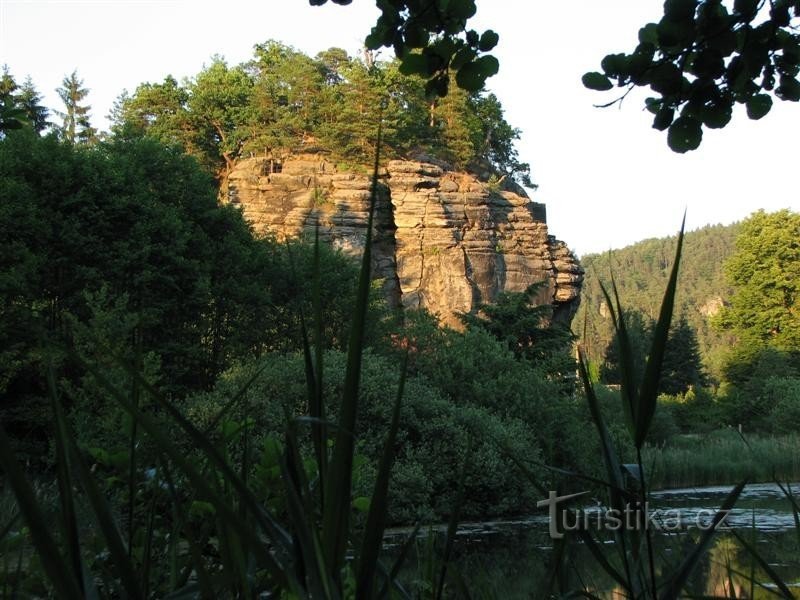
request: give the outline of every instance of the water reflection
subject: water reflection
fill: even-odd
[[[766,572],[736,538],[734,532],[744,538],[760,555],[769,566],[800,598],[800,532],[796,527],[791,505],[776,485],[751,485],[745,489],[738,504],[726,521],[732,530],[717,533],[711,546],[693,573],[684,591],[686,595],[698,597],[776,598],[776,587]],[[552,542],[549,538],[547,516],[539,514],[530,518],[500,522],[468,524],[460,529],[456,548],[458,569],[475,597],[514,599],[537,597],[549,580],[546,566],[552,555]],[[576,542],[568,545],[559,587],[565,592],[571,590],[588,590],[601,597],[624,597],[623,592],[603,570],[584,544]],[[688,521],[698,515],[713,515],[731,488],[715,487],[699,489],[673,490],[652,494],[652,506],[658,510],[679,509]],[[657,579],[675,571],[699,538],[701,531],[695,529],[656,534],[654,542]],[[611,535],[603,540],[609,561],[616,561]],[[410,569],[405,578],[409,581],[420,578],[419,569]],[[418,540],[418,548],[429,545],[429,538]]]

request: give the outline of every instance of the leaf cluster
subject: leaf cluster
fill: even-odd
[[[744,105],[749,119],[759,120],[771,110],[773,97],[792,102],[800,101],[800,36],[797,32],[800,3],[795,0],[736,0],[732,2],[720,0],[665,0],[663,18],[657,23],[649,23],[640,29],[638,44],[632,53],[609,54],[601,62],[602,72],[590,72],[583,76],[584,86],[604,92],[615,87],[627,89],[626,94],[636,87],[649,88],[656,94],[646,99],[645,106],[654,115],[653,128],[667,132],[668,147],[679,153],[695,150],[701,143],[704,129],[723,129],[731,120],[735,104]]]
[[[499,37],[495,31],[487,30],[482,33],[467,28],[467,21],[477,13],[476,0],[378,0],[377,5],[382,12],[364,43],[367,49],[374,50],[384,47],[393,49],[396,57],[400,62],[400,72],[406,75],[418,75],[425,80],[425,92],[428,97],[445,97],[450,89],[451,73],[455,73],[455,81],[458,87],[469,92],[477,92],[484,88],[485,80],[499,72],[499,63],[495,57],[487,53],[497,45]],[[328,0],[309,0],[310,4],[316,6],[325,4]],[[333,0],[338,4],[350,4],[349,0]]]

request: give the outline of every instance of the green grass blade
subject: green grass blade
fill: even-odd
[[[582,348],[578,347],[578,364],[579,372],[584,388],[592,420],[597,428],[600,440],[604,463],[608,473],[610,495],[612,508],[624,511],[624,501],[621,491],[625,489],[622,477],[622,469],[612,441],[601,414],[599,403],[588,375],[585,358]]]
[[[141,568],[141,580],[143,588],[143,598],[149,598],[150,577],[152,553],[152,544],[154,537],[155,529],[156,502],[157,496],[154,489],[148,511],[147,527],[145,533],[145,540],[143,550],[143,556]]]
[[[80,589],[68,562],[61,556],[56,541],[51,535],[47,519],[26,476],[15,457],[5,430],[0,426],[0,464],[5,474],[5,480],[16,497],[18,506],[28,527],[34,547],[44,570],[58,597],[67,598],[81,598]]]
[[[451,555],[454,545],[458,526],[460,519],[461,508],[464,503],[466,488],[466,474],[472,459],[472,455],[474,447],[472,434],[469,435],[467,446],[467,450],[460,471],[458,480],[459,484],[455,504],[452,508],[446,534],[445,547],[441,559],[441,564],[440,571],[437,582],[435,600],[441,600],[444,591],[444,587]]]
[[[637,450],[641,448],[644,442],[656,409],[659,383],[663,361],[668,340],[677,287],[677,281],[684,237],[685,215],[678,235],[675,257],[671,272],[661,305],[659,316],[654,332],[650,351],[640,391],[635,431],[635,443]]]
[[[52,366],[48,366],[47,373],[48,394],[53,412],[55,431],[55,437],[56,469],[61,509],[61,518],[66,548],[67,559],[71,566],[75,578],[79,583],[83,591],[83,568],[81,556],[81,550],[73,492],[73,487],[67,441],[68,435],[66,422],[56,388],[54,372]]]
[[[372,229],[377,198],[378,176],[382,130],[379,123],[365,244],[359,276],[353,321],[348,342],[346,370],[335,445],[327,476],[323,520],[323,544],[327,566],[337,578],[344,561],[349,525],[354,445],[355,441],[351,432],[355,431],[364,336],[371,278]]]
[[[73,437],[68,437],[69,450],[74,468],[89,501],[94,516],[106,541],[107,547],[118,573],[121,585],[129,598],[144,598],[129,550],[126,548],[105,498],[97,486],[89,469],[81,456]]]
[[[406,538],[395,560],[391,569],[385,579],[377,598],[383,598],[387,597],[389,590],[389,586],[397,587],[397,578],[410,553],[411,549],[415,543],[421,527],[421,522],[418,521],[411,532]],[[404,590],[400,591],[405,594]]]
[[[758,552],[755,546],[734,530],[732,530],[732,534],[755,560],[777,587],[783,597],[789,600],[794,600],[795,597],[782,579],[773,568]]]
[[[795,532],[797,536],[798,547],[800,548],[800,505],[792,490],[791,485],[787,483],[785,488],[779,481],[775,481],[786,498],[788,499],[791,504],[795,528]]]
[[[698,542],[684,559],[667,583],[660,596],[660,600],[675,600],[679,597],[691,574],[699,564],[702,557],[710,545],[717,528],[728,513],[736,503],[747,481],[742,481],[730,492],[712,521],[711,526],[703,532]]]
[[[295,452],[287,445],[287,449],[281,461],[281,471],[285,482],[286,496],[286,503],[292,525],[292,530],[296,538],[295,546],[302,562],[298,576],[305,579],[310,597],[327,599],[336,597],[334,593],[335,587],[329,579],[329,570],[325,565],[320,541],[313,520],[313,516],[302,496],[307,496],[307,492],[303,493],[304,485],[298,472],[302,467],[295,462]]]
[[[626,593],[630,595],[631,591],[631,587],[630,583],[606,558],[604,549],[600,547],[587,531],[583,529],[579,529],[577,533],[580,538],[591,553],[596,562],[603,570],[607,574],[619,584]]]
[[[124,362],[119,362],[135,377],[139,377],[142,386],[170,419],[187,433],[198,450],[219,469],[225,478],[236,490],[241,500],[247,504],[248,508],[276,546],[277,555],[268,552],[253,530],[250,524],[240,519],[238,513],[231,508],[226,500],[209,484],[206,476],[197,470],[172,442],[172,435],[165,433],[153,417],[140,411],[129,402],[125,395],[120,393],[96,367],[84,365],[98,381],[133,418],[137,419],[140,427],[148,434],[160,451],[180,469],[203,497],[213,504],[228,525],[236,530],[265,567],[269,569],[278,580],[282,580],[286,569],[280,565],[281,555],[291,555],[291,544],[289,536],[273,517],[266,512],[257,502],[250,491],[210,441],[180,414],[171,403],[164,398]]]
[[[324,506],[325,477],[327,473],[328,461],[327,439],[328,435],[325,423],[325,409],[323,397],[323,376],[324,372],[323,355],[323,325],[321,281],[319,226],[315,230],[315,240],[313,258],[312,285],[312,298],[314,321],[315,372],[316,378],[315,386],[314,411],[311,416],[319,419],[320,424],[313,429],[315,450],[317,454],[318,468],[320,481],[321,505]]]
[[[621,385],[620,391],[626,422],[632,437],[635,437],[636,407],[636,399],[638,384],[635,377],[634,359],[626,324],[623,310],[614,278],[612,272],[611,276],[614,301],[605,287],[602,283],[600,287],[610,313],[618,347],[618,353]]]
[[[131,427],[128,452],[129,459],[128,480],[128,549],[130,554],[132,551],[135,531],[134,520],[134,509],[136,501],[137,492],[136,471],[137,428],[135,419],[131,419]],[[131,401],[138,409],[140,405],[140,388],[137,381],[134,377],[131,381]],[[142,371],[141,354],[141,344],[139,340],[138,332],[133,333],[137,338],[134,362],[135,367],[138,371]]]
[[[244,396],[249,389],[266,369],[269,364],[265,363],[259,367],[251,377],[241,386],[237,392],[223,407],[215,416],[210,423],[203,431],[203,434],[207,436],[219,425],[221,421],[230,411]]]
[[[597,429],[603,457],[603,461],[606,467],[610,484],[608,488],[611,507],[623,514],[627,506],[625,494],[621,491],[625,489],[622,474],[622,468],[609,433],[603,419],[598,400],[588,374],[583,350],[579,345],[578,350],[578,365],[580,378],[583,384],[592,419]],[[632,576],[631,566],[628,555],[628,543],[622,531],[616,531],[615,535],[619,554],[623,565],[628,589],[636,596],[637,587]]]
[[[357,599],[367,599],[372,596],[375,574],[382,543],[388,512],[388,493],[392,467],[396,453],[395,446],[397,434],[399,427],[400,413],[406,378],[409,353],[407,349],[401,367],[401,374],[392,414],[389,432],[386,439],[370,504],[361,551],[359,555],[356,595]]]

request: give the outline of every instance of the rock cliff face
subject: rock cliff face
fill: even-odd
[[[470,175],[448,171],[431,163],[391,160],[381,172],[373,234],[373,275],[383,280],[384,292],[391,303],[426,308],[447,324],[458,325],[457,313],[473,311],[479,304],[493,301],[502,291],[521,291],[534,282],[547,280],[538,302],[554,304],[556,319],[570,320],[578,306],[583,270],[567,246],[548,234],[544,206],[512,191],[493,190]],[[284,237],[312,235],[319,224],[321,238],[348,253],[359,255],[365,242],[371,178],[368,173],[342,172],[318,155],[302,155],[279,162],[258,157],[240,161],[228,178],[226,201],[238,206],[257,231]]]

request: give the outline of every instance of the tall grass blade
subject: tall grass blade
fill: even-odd
[[[292,525],[292,530],[296,538],[295,546],[302,562],[298,565],[300,569],[297,577],[305,580],[310,597],[315,598],[333,598],[335,588],[331,583],[321,550],[321,545],[313,521],[313,512],[309,512],[308,506],[301,496],[304,485],[298,472],[303,467],[295,462],[296,451],[287,447],[286,451],[281,462],[281,469],[286,486],[286,503]]]
[[[791,505],[795,528],[795,532],[797,536],[798,548],[800,548],[800,505],[792,490],[791,485],[787,483],[786,488],[779,481],[775,481],[786,498],[788,499]]]
[[[58,597],[67,598],[81,598],[79,585],[68,562],[61,556],[56,541],[50,533],[48,522],[31,486],[15,456],[5,430],[0,423],[0,464],[5,474],[5,480],[15,495],[20,512],[23,516],[30,532],[31,539],[43,568]]]
[[[171,440],[172,436],[165,433],[153,417],[138,410],[128,400],[95,366],[83,364],[95,378],[138,423],[165,456],[169,457],[203,497],[213,504],[216,510],[247,544],[265,567],[280,581],[288,571],[281,564],[282,558],[291,553],[291,540],[280,524],[261,507],[230,465],[209,440],[180,414],[175,407],[128,365],[123,361],[119,362],[133,376],[139,378],[142,386],[170,419],[186,432],[199,451],[218,468],[225,478],[236,490],[241,501],[245,502],[251,514],[255,516],[259,524],[276,546],[276,553],[269,552],[248,523],[241,520],[222,495],[209,484],[207,476],[197,470]]]
[[[81,550],[73,492],[72,480],[70,470],[70,461],[67,440],[66,421],[61,406],[56,387],[53,367],[49,364],[47,372],[48,393],[54,418],[55,432],[56,469],[61,509],[61,516],[67,559],[71,566],[75,578],[81,587],[81,591],[85,593],[83,586],[83,568],[81,556]]]
[[[577,533],[580,538],[588,549],[599,566],[610,576],[625,590],[630,594],[631,588],[630,581],[625,578],[607,559],[604,551],[592,536],[585,529],[579,529]]]
[[[355,428],[359,394],[359,387],[366,317],[369,299],[372,244],[372,231],[377,194],[382,125],[379,121],[376,149],[372,180],[369,210],[365,243],[358,283],[354,316],[348,343],[346,369],[342,400],[339,412],[339,423],[333,455],[328,471],[323,516],[323,545],[327,565],[333,576],[337,578],[344,561],[349,525],[354,443],[353,433]]]
[[[135,532],[134,521],[134,509],[137,494],[136,475],[137,425],[135,419],[130,419],[129,459],[128,480],[128,550],[130,554],[133,550],[133,541]],[[140,407],[140,390],[137,379],[133,378],[131,382],[131,401],[137,409]],[[136,340],[136,348],[134,360],[134,365],[137,370],[141,371],[142,367],[141,358],[141,345],[139,341],[138,331],[135,331]]]
[[[474,441],[471,433],[468,438],[467,449],[460,471],[458,480],[459,484],[455,504],[452,508],[446,534],[445,547],[441,559],[441,565],[437,583],[435,600],[441,600],[444,590],[445,582],[459,522],[460,518],[461,509],[464,503],[466,487],[466,476],[468,468],[472,460],[472,455],[474,448]]]
[[[611,275],[612,289],[614,296],[613,301],[606,287],[601,283],[600,287],[604,297],[610,313],[618,347],[618,353],[621,385],[620,391],[626,422],[632,437],[635,436],[635,424],[637,416],[636,398],[638,389],[638,382],[635,377],[634,358],[625,320],[625,317],[612,271]]]
[[[414,546],[421,527],[421,522],[418,521],[411,532],[406,538],[395,560],[391,569],[386,577],[377,598],[385,598],[389,590],[389,586],[393,586],[396,590],[400,586],[397,582],[398,576],[403,565],[406,561],[412,547]],[[405,595],[405,590],[399,589],[400,592]]]
[[[795,597],[782,579],[773,568],[759,553],[753,544],[747,540],[736,531],[732,529],[732,534],[754,559],[772,581],[777,587],[783,597],[789,600],[793,600]]]
[[[677,281],[684,237],[685,219],[684,215],[677,241],[676,253],[668,282],[661,305],[659,317],[654,332],[650,351],[640,391],[634,440],[637,450],[641,448],[644,442],[656,409],[659,383],[663,361],[668,340],[677,287]]]
[[[264,362],[247,380],[215,416],[207,426],[203,429],[203,435],[207,436],[216,429],[222,420],[239,401],[243,398],[246,393],[269,365]]]
[[[698,542],[681,563],[676,571],[668,581],[660,596],[660,600],[677,600],[693,571],[700,563],[701,558],[711,543],[718,526],[736,503],[746,483],[746,479],[732,489],[724,501],[720,509],[713,519],[710,526],[702,533]]]
[[[401,373],[396,396],[389,430],[380,462],[373,493],[371,498],[359,560],[356,593],[356,599],[369,599],[372,595],[376,568],[381,547],[388,513],[388,492],[392,467],[396,453],[395,446],[400,418],[400,412],[405,385],[409,353],[406,349],[401,366]]]
[[[611,507],[622,515],[627,508],[621,465],[608,430],[604,422],[597,397],[587,371],[585,356],[583,350],[579,345],[578,350],[578,365],[580,378],[582,382],[589,407],[591,418],[597,429],[603,457],[603,461],[606,467],[610,484],[608,488]],[[631,575],[632,571],[628,555],[628,543],[622,531],[616,531],[615,535],[619,552],[624,567],[626,586],[634,596],[638,595],[638,587]]]
[[[325,421],[326,417],[323,396],[323,327],[320,256],[319,225],[315,231],[315,240],[313,256],[312,291],[312,300],[314,320],[314,338],[316,377],[315,394],[313,406],[315,411],[309,415],[320,420],[320,424],[313,429],[315,450],[317,454],[318,470],[320,481],[321,506],[324,505],[325,475],[327,475],[328,461],[327,439],[328,435]]]
[[[121,584],[128,598],[144,598],[129,550],[126,548],[108,505],[104,496],[100,491],[89,469],[81,456],[74,438],[70,435],[67,439],[74,468],[89,501],[94,516],[106,541],[107,547],[118,573]]]
[[[583,349],[578,347],[578,364],[579,372],[584,388],[592,419],[598,431],[604,463],[608,473],[610,498],[613,509],[624,509],[623,491],[625,487],[623,482],[621,465],[613,444],[610,434],[604,422],[599,403],[590,380],[586,366],[586,361]]]

